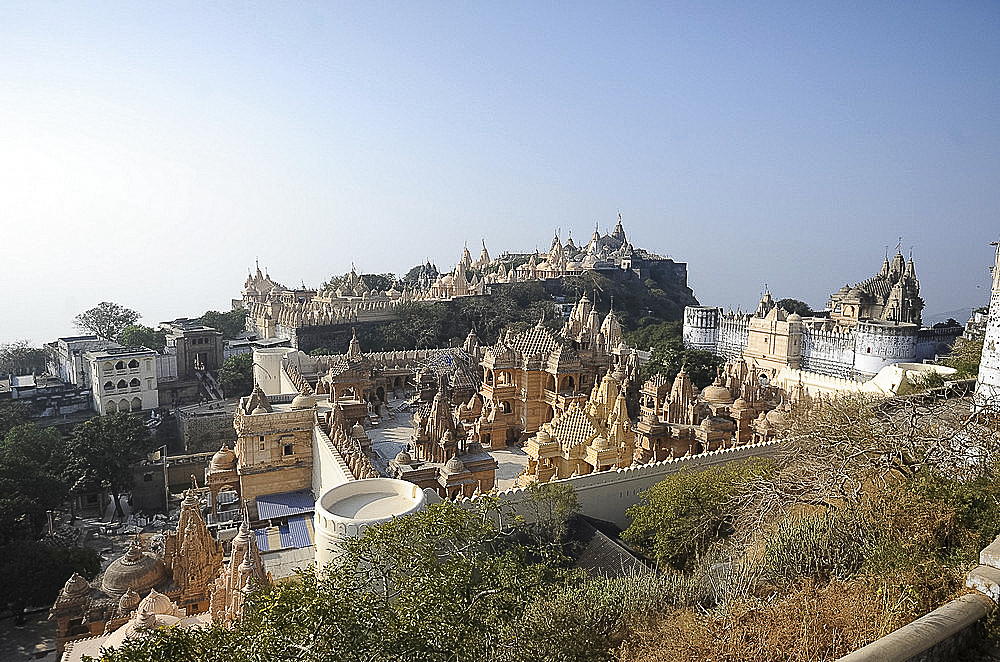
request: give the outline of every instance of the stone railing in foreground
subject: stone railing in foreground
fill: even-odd
[[[1000,659],[989,655],[979,658],[979,647],[988,644],[984,621],[1000,601],[1000,537],[992,543],[980,552],[980,564],[967,575],[966,587],[976,589],[974,593],[963,595],[866,646],[841,658],[836,662],[951,662],[959,656],[963,659]]]
[[[631,523],[625,513],[626,509],[638,501],[638,495],[670,475],[686,471],[698,471],[711,467],[754,457],[767,457],[776,454],[782,446],[782,439],[707,452],[698,455],[669,459],[655,463],[598,472],[550,482],[570,485],[575,489],[583,515],[613,522],[623,529]],[[517,488],[498,492],[497,497],[513,506],[515,512],[527,519],[532,518],[529,510],[521,505],[530,499],[524,489]],[[468,502],[478,497],[459,498],[458,503]]]

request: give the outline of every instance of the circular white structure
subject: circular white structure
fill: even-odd
[[[420,487],[407,481],[389,478],[374,478],[348,482],[329,489],[317,500],[314,515],[314,524],[317,566],[321,568],[340,555],[339,545],[342,541],[359,535],[369,526],[421,510],[425,504],[425,496]]]

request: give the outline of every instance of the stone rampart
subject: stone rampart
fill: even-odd
[[[962,335],[964,327],[952,327],[924,328],[918,331],[915,356],[917,361],[936,358],[934,356],[948,354],[952,345],[958,337]]]
[[[854,353],[855,347],[854,334],[849,331],[841,331],[835,328],[813,328],[803,324],[802,332],[803,346],[801,358],[801,366],[805,370],[835,377],[850,378],[853,372]]]
[[[553,482],[571,485],[575,490],[580,503],[582,514],[611,522],[624,529],[631,523],[625,513],[626,509],[638,501],[638,494],[648,489],[668,476],[685,471],[698,471],[711,467],[755,457],[766,457],[774,455],[780,448],[781,442],[771,441],[763,443],[719,450],[692,456],[666,460],[656,463],[594,473]],[[513,506],[516,512],[527,519],[532,515],[524,505],[529,499],[527,491],[518,488],[499,492],[498,497]],[[475,497],[458,499],[459,504],[471,502]]]
[[[689,306],[684,308],[684,315],[682,337],[684,346],[689,349],[703,350],[715,353],[717,349],[719,333],[719,319],[722,309],[715,307]]]
[[[719,330],[717,354],[727,359],[740,359],[748,343],[748,323],[749,317],[737,314],[728,314],[721,317]]]

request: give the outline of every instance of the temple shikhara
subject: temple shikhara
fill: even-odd
[[[69,578],[50,611],[50,619],[56,622],[57,649],[63,660],[82,660],[84,655],[98,657],[101,647],[115,647],[138,630],[163,626],[182,627],[204,627],[214,623],[229,623],[240,617],[244,596],[265,586],[270,579],[264,569],[254,535],[246,519],[233,541],[228,563],[224,561],[222,545],[209,532],[200,510],[200,502],[194,490],[189,490],[183,500],[176,530],[148,537],[136,535],[124,555],[110,564],[93,583],[76,574]]]

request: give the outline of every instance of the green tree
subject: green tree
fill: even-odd
[[[233,339],[246,330],[246,325],[247,311],[241,308],[238,308],[224,313],[212,310],[206,311],[199,320],[202,325],[210,327],[222,332],[224,339]]]
[[[382,274],[363,274],[359,277],[370,291],[381,293],[392,289],[400,281],[394,273],[384,273]]]
[[[48,354],[44,349],[33,347],[25,339],[11,343],[0,344],[0,375],[24,375],[45,372]]]
[[[80,489],[87,486],[95,486],[111,493],[115,506],[115,512],[119,517],[123,515],[119,495],[131,488],[133,477],[132,466],[152,451],[155,444],[149,431],[139,417],[125,412],[118,412],[89,420],[74,427],[72,434],[67,441],[67,475],[72,482],[73,489]]]
[[[250,352],[231,356],[224,360],[219,372],[219,379],[226,397],[238,397],[250,394],[253,389],[253,356]]]
[[[775,464],[769,460],[756,459],[740,463],[733,463],[697,472],[684,472],[672,475],[640,494],[640,501],[626,510],[633,523],[622,534],[623,538],[654,559],[662,567],[670,566],[678,570],[691,569],[713,544],[734,532],[737,510],[734,505],[738,497],[748,492],[761,477],[775,472]]]
[[[697,388],[703,388],[713,382],[717,375],[719,367],[724,363],[724,359],[704,350],[696,350],[678,349],[672,345],[654,346],[649,363],[643,368],[643,378],[656,374],[662,374],[672,380],[678,373],[683,366]]]
[[[0,403],[0,438],[6,435],[8,431],[17,426],[31,422],[31,410],[25,403],[16,401],[7,401]]]
[[[0,540],[8,540],[20,536],[34,538],[46,523],[46,510],[59,508],[66,496],[69,488],[65,478],[66,461],[63,441],[58,431],[53,428],[41,428],[31,422],[11,428],[0,441]]]
[[[571,520],[580,512],[580,504],[574,488],[566,483],[530,483],[527,490],[529,499],[525,505],[530,520],[521,527],[532,539],[534,548],[546,562],[560,563],[566,560],[563,547],[567,541]]]
[[[806,302],[791,298],[785,298],[776,302],[776,306],[783,309],[789,313],[794,313],[804,317],[814,316],[815,312]]]
[[[634,347],[645,350],[659,346],[675,348],[679,351],[683,351],[682,334],[682,327],[679,320],[659,323],[651,323],[641,326],[635,330],[626,334],[626,340],[628,344]]]
[[[983,346],[983,339],[973,340],[967,340],[959,337],[955,342],[949,356],[941,362],[945,365],[954,368],[959,372],[954,377],[959,379],[975,377],[978,375]]]
[[[17,625],[24,623],[24,613],[27,608],[51,606],[67,579],[76,571],[90,581],[101,571],[101,558],[96,551],[80,546],[65,546],[47,541],[19,540],[0,547],[0,607],[7,606],[14,614]]]
[[[166,344],[165,333],[147,326],[139,324],[134,324],[126,327],[117,335],[117,342],[128,347],[145,347],[159,351],[163,349]]]
[[[112,302],[102,302],[96,306],[76,316],[74,320],[76,327],[82,331],[96,335],[102,338],[115,340],[125,328],[136,324],[140,317],[139,313]]]

